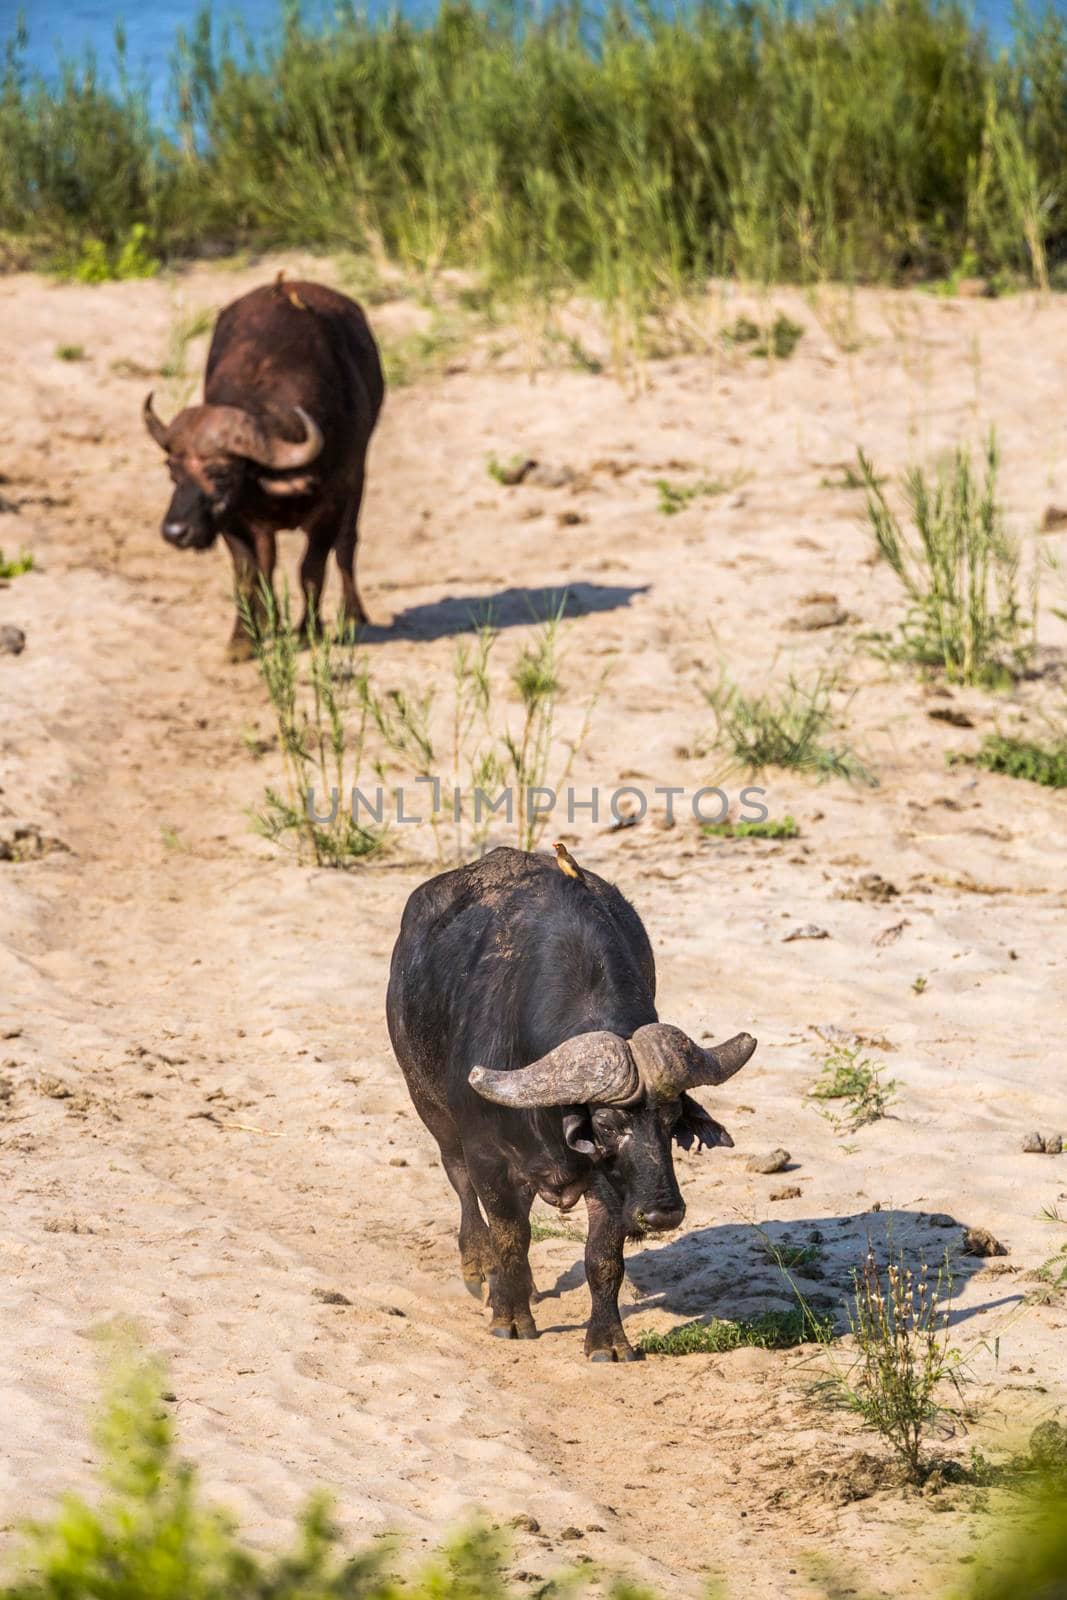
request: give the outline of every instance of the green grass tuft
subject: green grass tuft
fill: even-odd
[[[950,756],[950,764],[965,762],[993,772],[1055,789],[1067,788],[1067,737],[1053,744],[1043,744],[997,733],[985,736],[976,755],[967,757],[954,752]]]
[[[6,558],[0,548],[0,580],[10,580],[33,570],[34,564],[34,557],[31,552],[23,551],[16,557]]]
[[[882,1068],[860,1054],[859,1047],[841,1047],[833,1050],[824,1062],[819,1078],[808,1092],[809,1098],[821,1101],[844,1102],[843,1109],[827,1106],[821,1108],[821,1114],[839,1131],[851,1133],[884,1117],[896,1091],[895,1080],[884,1080]]]
[[[997,497],[998,454],[992,434],[986,445],[984,478],[979,482],[967,450],[961,449],[930,478],[917,466],[906,474],[903,487],[912,525],[906,530],[890,508],[869,460],[860,451],[859,463],[867,488],[867,512],[878,549],[906,592],[908,611],[892,653],[922,666],[941,669],[952,682],[993,687],[1008,685],[1028,665],[1034,650],[1037,606],[1035,589],[1029,609],[1019,594],[1019,548],[1006,531]]]
[[[768,767],[787,768],[824,780],[834,776],[876,787],[877,780],[848,744],[830,737],[835,718],[833,700],[838,678],[822,670],[807,683],[791,675],[783,685],[752,694],[743,691],[725,675],[703,692],[716,717],[715,745],[728,755],[732,766],[756,774]]]
[[[805,1307],[798,1306],[787,1311],[768,1311],[755,1318],[717,1319],[686,1324],[665,1333],[646,1332],[639,1337],[637,1347],[648,1354],[679,1355],[726,1352],[743,1347],[781,1349],[811,1342],[821,1342],[833,1337],[833,1319],[820,1317]]]
[[[800,830],[792,815],[788,814],[780,819],[770,819],[763,821],[748,821],[708,823],[702,825],[701,831],[704,836],[737,839],[755,838],[777,840],[786,840],[798,837]]]

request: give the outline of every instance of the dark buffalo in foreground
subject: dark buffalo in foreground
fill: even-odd
[[[144,404],[144,420],[153,439],[165,450],[175,488],[161,527],[164,539],[178,548],[204,550],[221,534],[233,558],[237,593],[258,607],[263,579],[270,585],[276,557],[277,532],[302,527],[308,539],[299,575],[305,598],[304,628],[317,615],[328,553],[334,549],[342,581],[344,618],[355,625],[366,620],[355,584],[354,563],[367,448],[383,400],[384,384],[377,348],[361,307],[345,296],[321,285],[280,280],[238,298],[219,315],[208,354],[203,404],[187,407],[166,425],[153,410],[151,393]],[[231,655],[248,655],[251,645],[239,614],[231,642]]]
[[[625,1239],[677,1228],[685,1210],[673,1167],[672,1139],[685,1148],[733,1143],[687,1091],[724,1082],[750,1058],[756,1041],[743,1034],[714,1049],[700,1047],[681,1031],[656,1019],[654,957],[640,917],[616,888],[562,854],[559,866],[547,855],[498,848],[474,863],[431,879],[410,895],[392,960],[387,1005],[389,1033],[419,1116],[437,1140],[447,1175],[461,1202],[459,1245],[464,1281],[476,1297],[489,1282],[490,1332],[501,1338],[534,1338],[529,1213],[535,1195],[567,1211],[584,1196],[589,1223],[585,1262],[593,1306],[584,1351],[595,1360],[632,1360],[618,1311]]]

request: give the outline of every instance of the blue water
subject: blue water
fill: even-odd
[[[0,0],[0,40],[12,35],[21,10],[29,30],[29,47],[23,58],[30,69],[52,77],[61,58],[81,58],[88,49],[94,53],[105,78],[113,74],[115,23],[121,17],[126,36],[128,65],[134,82],[147,84],[153,112],[165,115],[171,110],[166,101],[176,34],[181,27],[189,31],[202,7],[202,0],[20,0]],[[213,8],[216,36],[228,30],[238,39],[241,26],[253,40],[261,41],[277,34],[281,15],[279,0],[217,0]],[[1013,0],[974,0],[975,15],[998,44],[1008,42]],[[328,0],[306,0],[302,12],[312,25],[326,23],[333,12]],[[399,0],[402,11],[424,15],[432,0]],[[364,7],[371,16],[392,8],[393,0],[381,0]],[[1055,9],[1067,13],[1067,0],[1054,0]]]

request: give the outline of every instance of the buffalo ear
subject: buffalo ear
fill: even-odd
[[[733,1140],[725,1128],[711,1117],[699,1103],[686,1092],[680,1096],[682,1115],[674,1130],[673,1138],[682,1149],[688,1151],[696,1144],[697,1148],[733,1147]]]
[[[319,480],[312,474],[298,474],[284,478],[278,478],[260,474],[257,480],[261,489],[269,495],[277,497],[293,497],[314,492],[319,487]]]
[[[593,1137],[593,1131],[588,1110],[574,1111],[565,1113],[562,1120],[563,1124],[564,1137],[568,1147],[586,1156],[597,1156],[598,1148]]]

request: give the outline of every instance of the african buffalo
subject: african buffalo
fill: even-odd
[[[537,1338],[530,1310],[529,1213],[535,1195],[567,1211],[585,1196],[589,1226],[584,1263],[593,1304],[584,1353],[597,1361],[635,1359],[617,1310],[625,1240],[679,1227],[685,1210],[673,1168],[671,1139],[685,1148],[733,1143],[687,1090],[722,1083],[744,1065],[757,1045],[744,1033],[715,1048],[701,1048],[680,1030],[656,1020],[654,955],[640,917],[617,889],[561,852],[559,866],[547,855],[502,848],[424,883],[409,897],[392,960],[386,1008],[390,1037],[418,1113],[438,1142],[446,1173],[461,1202],[459,1245],[464,1283],[479,1299],[488,1278],[492,1334],[505,1338]]]
[[[281,530],[302,527],[308,538],[299,576],[306,603],[303,629],[317,616],[327,557],[333,548],[342,580],[344,619],[354,624],[367,620],[355,585],[354,562],[367,447],[382,404],[385,387],[377,348],[361,307],[345,296],[321,285],[279,281],[241,296],[219,315],[208,354],[203,403],[183,409],[168,426],[155,414],[150,393],[144,404],[144,421],[153,439],[166,451],[174,491],[162,524],[163,539],[179,548],[203,550],[221,533],[233,557],[236,590],[255,610],[261,606],[261,582],[270,583],[276,559],[276,534]],[[252,646],[239,613],[229,648],[234,659],[249,655]]]

